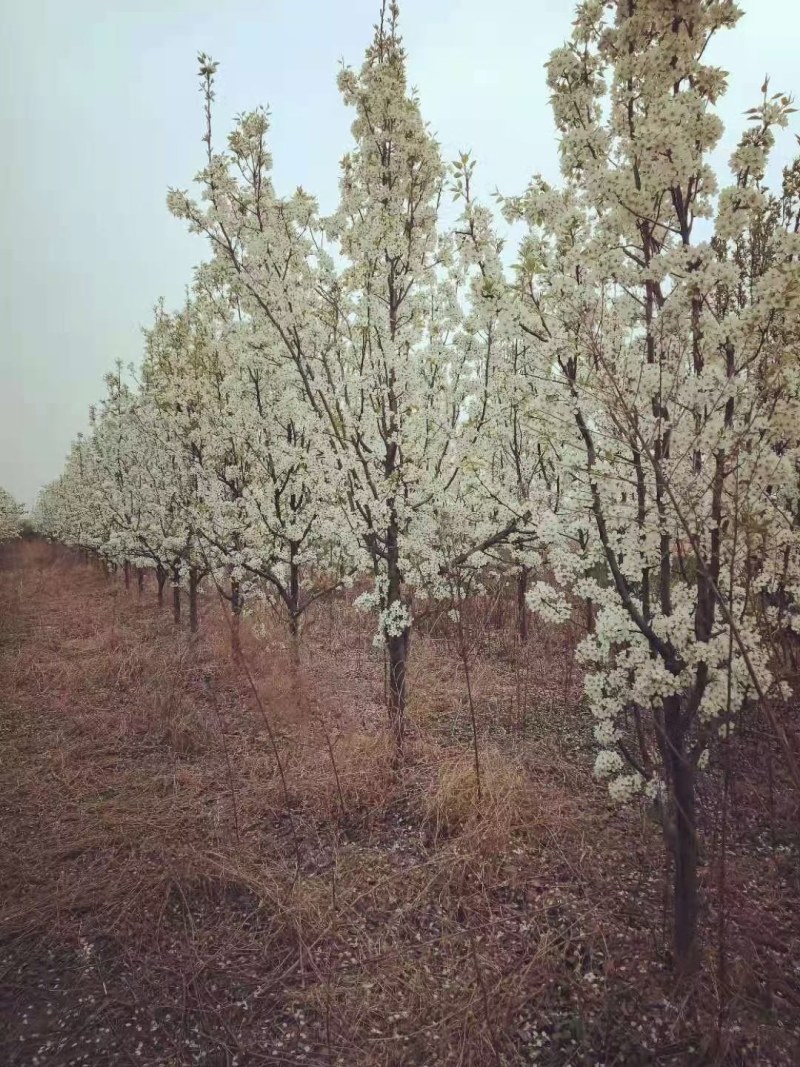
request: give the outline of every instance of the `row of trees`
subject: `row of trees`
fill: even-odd
[[[9,492],[0,486],[0,543],[18,537],[22,532],[25,510],[23,506],[19,504]]]
[[[619,800],[646,792],[659,806],[675,867],[675,951],[684,968],[694,961],[697,915],[696,775],[746,704],[757,700],[773,725],[800,788],[789,738],[775,710],[784,665],[793,659],[800,574],[798,431],[800,163],[787,167],[777,194],[764,184],[770,149],[794,109],[767,85],[731,160],[732,178],[721,189],[709,160],[723,130],[716,110],[727,76],[703,60],[711,37],[740,17],[729,0],[589,0],[578,5],[572,37],[548,62],[549,84],[564,176],[558,189],[535,177],[523,195],[501,201],[505,218],[526,227],[513,271],[505,270],[495,216],[472,196],[473,162],[467,155],[446,166],[407,86],[396,3],[385,3],[361,69],[341,72],[339,90],[355,114],[352,149],[342,160],[339,207],[326,218],[304,189],[282,198],[272,186],[266,112],[242,114],[221,151],[211,130],[217,64],[200,56],[207,158],[197,178],[201,197],[170,191],[169,208],[206,239],[211,258],[197,269],[191,299],[174,315],[159,306],[135,385],[114,372],[87,438],[76,441],[61,478],[42,493],[36,512],[40,530],[120,564],[154,568],[159,584],[188,588],[193,625],[198,584],[207,577],[229,597],[235,620],[248,598],[269,592],[281,602],[293,638],[313,600],[368,574],[372,585],[358,605],[373,610],[389,664],[389,722],[399,749],[404,741],[407,662],[415,619],[432,599],[457,612],[463,590],[512,577],[521,603],[552,620],[567,618],[580,598],[591,602],[592,627],[579,648],[599,751],[595,768]],[[449,231],[440,225],[441,203],[452,194],[462,214]]]

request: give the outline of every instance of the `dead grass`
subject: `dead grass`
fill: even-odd
[[[498,608],[473,652],[481,792],[478,797],[459,657],[445,625],[418,639],[414,649],[412,733],[405,762],[398,767],[382,726],[383,665],[370,645],[369,625],[342,600],[321,606],[309,620],[301,671],[294,673],[277,623],[264,615],[260,639],[248,625],[241,636],[256,692],[230,658],[227,628],[212,597],[203,597],[200,639],[175,631],[167,607],[158,613],[152,585],[143,597],[65,554],[34,542],[5,553],[0,573],[0,851],[0,1061],[7,1065],[131,1064],[483,1065],[791,1064],[798,1061],[800,876],[778,768],[771,801],[765,792],[762,755],[743,747],[729,835],[725,989],[714,954],[719,863],[716,783],[708,780],[705,884],[708,960],[690,998],[673,997],[665,944],[662,852],[655,826],[636,811],[615,812],[588,776],[592,748],[575,705],[579,680],[567,665],[570,633],[534,632],[527,650],[515,649],[510,621]]]
[[[492,747],[479,752],[477,775],[474,757],[468,752],[455,754],[439,763],[433,787],[423,796],[422,817],[432,828],[433,841],[458,833],[471,836],[480,847],[499,852],[509,847],[513,834],[525,825],[527,801],[531,793],[530,784],[521,761]]]

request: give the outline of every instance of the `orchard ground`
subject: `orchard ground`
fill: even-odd
[[[194,640],[172,623],[169,604],[158,610],[152,578],[141,593],[63,550],[32,541],[3,549],[0,594],[0,1062],[10,1067],[125,1064],[496,1065],[797,1064],[800,1060],[800,875],[796,815],[779,756],[759,723],[747,723],[731,750],[727,798],[719,769],[702,777],[703,965],[691,987],[676,993],[668,956],[668,877],[659,827],[643,808],[616,808],[591,776],[594,745],[572,651],[583,630],[533,624],[527,646],[516,642],[512,593],[471,603],[469,661],[478,731],[479,800],[470,716],[457,640],[446,619],[430,619],[414,643],[407,759],[397,766],[385,727],[382,653],[371,645],[373,619],[356,613],[344,598],[314,606],[304,630],[300,671],[293,670],[280,623],[266,611],[243,627],[244,663],[231,661],[225,617],[211,593],[201,599],[201,634]]]

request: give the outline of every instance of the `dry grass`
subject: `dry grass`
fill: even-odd
[[[177,632],[149,586],[143,597],[60,552],[32,543],[6,553],[0,573],[0,850],[0,1062],[7,1065],[126,1064],[471,1065],[791,1064],[798,1061],[800,875],[778,767],[770,800],[764,788],[764,754],[742,746],[729,832],[725,988],[715,959],[719,795],[713,778],[705,783],[707,862],[704,868],[708,959],[690,998],[674,997],[664,944],[662,851],[655,826],[637,811],[614,812],[588,776],[591,756],[569,655],[570,632],[535,631],[526,650],[515,648],[511,622],[495,604],[473,652],[481,792],[478,796],[461,667],[452,633],[439,624],[414,645],[412,731],[406,761],[398,767],[382,726],[383,667],[366,622],[342,600],[320,606],[309,621],[300,672],[294,672],[278,624],[264,614],[261,639],[245,626],[243,646],[256,692],[230,658],[227,629],[213,596],[203,598],[200,639]]]
[[[530,795],[529,781],[520,761],[492,747],[479,753],[477,771],[474,758],[470,753],[458,753],[440,762],[432,789],[423,796],[423,817],[432,827],[434,842],[457,833],[470,835],[486,847],[499,852],[509,847],[513,834],[525,825],[527,800]]]

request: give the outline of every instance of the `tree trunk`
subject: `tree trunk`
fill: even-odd
[[[697,865],[698,859],[695,787],[695,771],[686,752],[679,696],[665,700],[665,725],[672,822],[667,837],[673,860],[673,947],[677,974],[680,980],[688,977],[696,968],[698,961],[698,889]]]
[[[397,635],[387,635],[385,639],[388,653],[388,715],[390,728],[393,734],[398,752],[402,752],[405,730],[405,712],[407,700],[407,665],[409,650],[409,628]],[[395,523],[390,523],[387,533],[386,549],[387,561],[387,606],[389,610],[396,603],[402,603],[401,590],[402,578],[399,566],[398,531]]]
[[[189,625],[191,633],[197,633],[198,629],[198,594],[199,578],[197,568],[191,567],[189,573]]]
[[[698,887],[697,872],[697,841],[694,781],[694,770],[683,756],[674,767],[673,796],[675,807],[674,888],[674,948],[679,974],[689,975],[696,968],[697,958]]]
[[[292,613],[290,617],[288,626],[290,639],[290,659],[292,667],[296,670],[299,666],[300,660],[299,637],[299,618],[296,614]]]
[[[529,570],[526,566],[522,566],[517,577],[517,627],[519,639],[522,644],[526,644],[528,637],[528,616],[526,596]]]
[[[405,711],[407,700],[407,683],[406,679],[409,641],[409,630],[407,629],[400,635],[387,638],[389,677],[389,702],[388,713],[390,725],[398,750],[402,749],[405,731]]]
[[[163,605],[163,594],[164,588],[167,578],[167,570],[159,564],[156,569],[157,585],[157,598],[159,606]]]
[[[299,566],[296,560],[297,545],[293,541],[290,545],[290,582],[289,589],[290,611],[289,629],[290,637],[290,654],[292,667],[295,671],[299,666],[299,630],[300,608],[300,575]]]
[[[242,600],[239,581],[231,579],[231,642],[233,659],[237,661],[241,659],[241,643],[240,630],[242,606]]]
[[[124,582],[126,590],[130,588],[130,565],[128,560],[125,560],[123,566],[124,578]]]
[[[177,567],[173,569],[173,620],[176,625],[180,625],[181,615],[181,592],[179,584],[179,571]]]
[[[141,568],[137,568],[137,586],[139,595],[143,594],[144,586],[144,569],[140,567]]]

